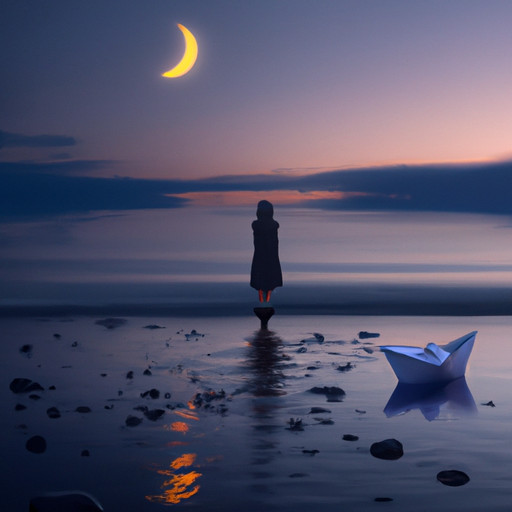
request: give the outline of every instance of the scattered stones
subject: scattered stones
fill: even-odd
[[[127,320],[122,318],[107,318],[105,319],[97,320],[95,323],[102,326],[106,327],[106,328],[111,330],[112,329],[117,328],[123,325],[127,322]]]
[[[75,412],[82,413],[89,413],[91,412],[91,408],[87,406],[80,406],[75,409]]]
[[[26,344],[19,348],[20,353],[26,355],[29,359],[32,355],[33,346],[29,344]]]
[[[377,497],[373,500],[376,502],[389,502],[393,501],[393,498],[387,497]]]
[[[43,496],[32,498],[29,504],[29,508],[31,512],[67,511],[101,512],[105,509],[91,495],[78,491],[64,491],[66,492],[49,493]]]
[[[153,330],[160,329],[165,329],[165,327],[154,324],[152,324],[144,326],[145,329]]]
[[[325,339],[323,335],[320,333],[313,333],[312,332],[313,336],[312,338],[308,338],[301,340],[301,343],[312,343],[310,342],[317,343],[323,343]]]
[[[318,414],[327,413],[331,413],[331,410],[320,407],[312,407],[309,412],[308,414]]]
[[[21,411],[27,409],[27,407],[25,405],[17,403],[15,407],[15,411]]]
[[[443,484],[449,486],[455,487],[460,486],[467,484],[470,480],[469,476],[465,473],[461,471],[457,470],[446,470],[438,473],[437,476],[437,480]]]
[[[24,378],[16,378],[11,381],[9,388],[12,392],[16,394],[21,393],[27,393],[35,391],[43,391],[44,389],[39,383],[35,382],[30,379]]]
[[[41,436],[36,435],[27,440],[26,445],[26,449],[31,452],[37,454],[45,453],[47,446],[46,440]]]
[[[160,391],[154,388],[151,388],[153,389],[144,392],[139,395],[143,398],[150,396],[149,397],[152,399],[158,399],[160,396]]]
[[[109,404],[111,405],[106,405],[103,407],[107,410],[112,410],[114,408],[114,404]]]
[[[387,439],[380,442],[373,443],[370,448],[370,453],[375,457],[380,459],[389,460],[396,460],[402,457],[404,453],[402,443],[395,439]]]
[[[61,417],[61,414],[57,407],[52,407],[46,410],[46,412],[48,417],[52,419],[57,419]]]
[[[134,416],[130,415],[126,418],[125,422],[126,426],[130,427],[134,427],[139,425],[143,421],[142,418],[141,418]]]
[[[343,440],[352,442],[360,440],[359,439],[359,437],[355,435],[349,434],[344,434],[342,438]]]
[[[359,339],[363,339],[374,338],[380,337],[380,333],[375,333],[364,331],[360,331],[358,334]]]
[[[344,365],[339,365],[337,368],[338,371],[342,372],[346,372],[352,370],[355,366],[350,362],[348,362]]]
[[[486,403],[483,403],[480,405],[492,407],[496,407],[493,401],[492,400]]]
[[[344,390],[338,387],[331,387],[325,386],[323,387],[314,387],[309,390],[311,393],[318,394],[324,394],[326,397],[328,402],[341,402],[345,394]]]
[[[50,385],[48,389],[52,391],[56,390],[56,386],[54,385]]]
[[[126,375],[126,378],[129,379],[133,379],[134,377],[134,372],[132,371],[128,371]]]

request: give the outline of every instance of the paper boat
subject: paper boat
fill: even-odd
[[[387,359],[400,382],[415,384],[442,382],[447,382],[464,376],[467,363],[473,347],[477,331],[474,331],[444,345],[438,345],[430,342],[425,348],[405,346],[380,346],[381,351],[385,353]]]

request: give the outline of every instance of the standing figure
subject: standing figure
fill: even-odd
[[[254,253],[251,270],[251,278],[250,285],[258,291],[260,302],[270,302],[271,292],[277,287],[282,286],[282,275],[278,251],[278,232],[279,224],[273,218],[273,206],[269,201],[263,200],[258,203],[257,210],[257,220],[253,221],[252,226],[254,238]]]

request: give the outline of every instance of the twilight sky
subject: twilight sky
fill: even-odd
[[[512,157],[509,135],[512,131],[512,63],[510,58],[512,3],[507,1],[443,0],[416,1],[402,0],[263,0],[253,1],[142,0],[50,0],[8,0],[2,3],[0,26],[1,125],[0,162],[59,163],[58,174],[161,179],[194,179],[228,174],[269,173],[278,170],[310,172],[389,165],[503,161]],[[160,75],[179,61],[185,44],[176,23],[186,25],[196,36],[200,52],[195,68],[181,79],[164,79]]]

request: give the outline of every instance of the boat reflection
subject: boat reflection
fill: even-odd
[[[384,410],[387,417],[391,417],[406,413],[412,410],[419,409],[423,415],[429,422],[439,417],[442,407],[458,414],[465,415],[475,414],[477,410],[475,402],[467,384],[465,376],[444,384],[409,384],[399,382],[392,394]]]

